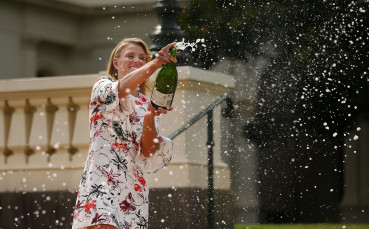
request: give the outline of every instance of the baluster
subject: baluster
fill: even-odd
[[[32,149],[29,145],[30,138],[33,120],[34,114],[36,111],[37,110],[36,107],[31,105],[28,98],[27,100],[26,98],[26,104],[24,108],[25,118],[25,128],[26,144],[25,148],[26,162],[27,164],[29,161],[29,157],[35,153],[34,149]]]
[[[213,229],[214,227],[214,221],[215,217],[214,208],[214,193],[213,162],[213,149],[214,145],[213,128],[213,109],[211,109],[208,113],[207,122],[208,140],[207,138],[208,158],[208,216],[207,214],[208,220],[208,229]]]
[[[80,107],[76,104],[73,102],[72,97],[69,97],[69,102],[67,107],[68,111],[68,115],[69,133],[69,145],[68,152],[70,156],[69,159],[71,162],[72,160],[73,155],[77,153],[78,152],[78,148],[74,147],[72,143],[74,135],[75,124],[76,120],[77,111],[78,111]]]
[[[57,106],[51,103],[51,99],[49,98],[48,97],[47,102],[45,109],[46,110],[47,126],[47,148],[46,152],[49,156],[48,158],[48,162],[50,162],[50,156],[56,153],[56,149],[55,148],[51,146],[50,141],[51,143],[52,131],[53,131],[55,114],[57,112],[58,108]]]
[[[5,163],[7,163],[7,158],[15,153],[10,149],[8,147],[8,142],[10,133],[10,129],[12,117],[13,113],[14,115],[15,109],[9,105],[7,100],[5,100],[5,104],[3,113],[4,115],[4,131],[5,137],[4,142],[5,146],[4,149]]]

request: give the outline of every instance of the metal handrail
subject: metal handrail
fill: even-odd
[[[208,221],[208,229],[214,229],[214,217],[215,219],[214,210],[214,193],[213,170],[213,148],[214,144],[213,135],[213,109],[226,100],[227,107],[222,110],[223,117],[230,118],[233,114],[233,104],[231,100],[227,94],[225,94],[210,105],[176,131],[172,133],[168,138],[173,139],[180,134],[189,128],[204,116],[207,114],[208,115],[207,120],[207,128],[208,136],[207,140],[208,156],[208,211],[207,215]]]
[[[169,135],[168,139],[169,138],[172,140],[177,136],[186,130],[194,124],[204,116],[210,112],[208,111],[211,111],[221,103],[226,100],[227,104],[227,108],[222,111],[223,116],[227,117],[231,117],[233,113],[233,104],[228,94],[224,94],[224,95],[207,107],[207,108],[203,110],[197,115],[181,127],[170,135]]]

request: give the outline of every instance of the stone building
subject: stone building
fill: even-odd
[[[157,1],[149,0],[0,0],[0,161],[0,227],[14,226],[34,228],[37,222],[42,222],[45,227],[68,228],[71,221],[75,197],[85,160],[88,146],[88,127],[87,123],[89,94],[95,79],[104,71],[112,48],[122,37],[139,37],[151,45],[150,33],[158,23],[158,17],[152,8]],[[186,66],[178,67],[180,82],[175,102],[176,112],[163,119],[174,124],[160,131],[165,135],[170,134],[226,92],[230,92],[235,107],[233,119],[226,120],[221,117],[221,107],[215,108],[215,153],[214,157],[215,206],[216,228],[232,228],[234,223],[260,223],[259,214],[266,200],[260,194],[259,153],[256,145],[245,140],[243,127],[252,119],[255,112],[258,82],[275,54],[273,49],[265,46],[263,55],[247,62],[224,60],[208,71]],[[204,117],[200,122],[174,140],[177,154],[168,168],[147,177],[151,191],[150,228],[206,228],[207,189],[206,126]],[[369,161],[368,130],[368,119],[359,116],[361,129],[359,138],[351,148],[345,148],[344,193],[339,206],[342,222],[367,222],[369,211],[369,173],[366,165]],[[237,91],[246,91],[247,96],[237,97]],[[185,8],[187,1],[183,0],[179,3]],[[278,211],[269,213],[279,215]]]
[[[156,2],[152,0],[96,1],[51,1],[47,0],[25,1],[1,1],[0,2],[1,19],[0,26],[1,53],[0,114],[0,148],[1,152],[0,161],[0,228],[69,228],[72,220],[76,194],[86,158],[89,143],[88,130],[88,107],[91,88],[100,74],[104,74],[110,53],[118,41],[125,37],[138,37],[151,44],[150,33],[158,23],[158,17],[152,9]],[[146,179],[150,189],[150,228],[205,228],[207,224],[207,167],[206,118],[203,118],[188,130],[174,139],[175,155],[168,167],[154,174],[147,174]],[[187,66],[179,66],[178,70],[179,74],[179,85],[174,103],[175,110],[161,119],[161,123],[171,123],[160,130],[163,135],[168,136],[233,87],[234,83],[232,75],[212,72]],[[225,227],[231,227],[231,217],[224,212],[229,212],[230,172],[228,165],[221,160],[221,106],[213,110],[214,130],[214,176],[216,223],[221,223]]]

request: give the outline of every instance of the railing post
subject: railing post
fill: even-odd
[[[214,192],[213,171],[213,148],[214,144],[213,135],[213,110],[209,110],[207,119],[208,135],[207,145],[208,149],[208,229],[213,229],[214,227]]]
[[[169,138],[173,140],[177,136],[186,130],[203,117],[207,114],[207,132],[208,136],[206,144],[208,149],[208,212],[207,210],[208,229],[214,229],[214,221],[215,217],[214,208],[214,192],[213,161],[213,150],[214,144],[213,127],[214,129],[213,122],[213,112],[214,108],[221,104],[225,99],[227,103],[227,107],[222,109],[222,114],[224,118],[231,118],[233,114],[233,104],[231,100],[228,95],[224,95],[209,106],[177,130],[170,135],[169,134]]]

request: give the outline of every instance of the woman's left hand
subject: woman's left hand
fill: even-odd
[[[161,114],[165,114],[169,111],[173,110],[173,109],[172,105],[168,110],[164,109],[161,107],[160,107],[157,109],[156,110],[150,102],[148,105],[147,112],[149,112],[155,116],[159,116]]]
[[[171,107],[167,110],[160,107],[156,110],[150,102],[148,106],[144,119],[143,123],[143,127],[141,140],[142,152],[145,157],[149,157],[149,156],[154,154],[156,150],[158,150],[159,145],[160,141],[160,137],[157,132],[155,126],[155,116],[159,116],[161,114],[166,114],[167,112],[172,110],[173,108]],[[159,141],[156,140],[159,139]]]

